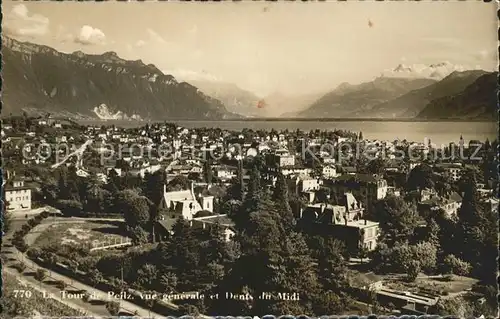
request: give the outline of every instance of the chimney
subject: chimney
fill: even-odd
[[[367,225],[367,219],[365,217],[364,221],[364,225]]]

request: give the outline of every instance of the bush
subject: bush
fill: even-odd
[[[37,248],[29,248],[27,252],[28,257],[32,259],[35,259],[41,256],[41,250]]]
[[[417,279],[418,275],[421,270],[420,262],[415,260],[414,260],[410,262],[408,267],[407,268],[407,280],[411,282],[415,281]]]
[[[36,226],[37,225],[36,221],[32,218],[28,220],[27,224],[32,228]]]
[[[21,241],[19,241],[18,245],[16,247],[20,252],[25,253],[29,248],[29,247],[25,242],[23,238]]]
[[[24,233],[26,233],[30,231],[31,229],[31,228],[28,224],[24,224],[21,228]]]
[[[68,286],[66,282],[62,280],[59,280],[57,283],[57,287],[63,291],[68,287],[66,286]]]
[[[106,308],[108,311],[112,316],[116,316],[118,315],[120,310],[120,306],[118,302],[114,301],[110,301],[106,303]]]
[[[22,230],[18,230],[20,231],[16,231],[13,235],[13,239],[17,238],[21,238],[24,237],[25,233],[24,234]]]
[[[38,268],[35,274],[35,279],[41,282],[46,278],[47,274],[46,270],[44,269]]]
[[[25,263],[21,262],[19,263],[14,267],[21,273],[23,273],[26,268],[27,267]]]
[[[46,218],[50,216],[50,213],[48,211],[44,211],[39,215],[43,218]]]

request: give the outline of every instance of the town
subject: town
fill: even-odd
[[[497,195],[497,141],[465,141],[461,135],[446,145],[434,145],[430,139],[423,141],[384,141],[365,138],[362,133],[338,130],[320,131],[260,131],[248,129],[233,131],[214,128],[190,129],[171,123],[150,123],[138,128],[123,128],[112,125],[85,125],[48,115],[35,118],[25,115],[4,118],[1,132],[3,156],[5,220],[8,231],[15,232],[11,243],[25,256],[12,262],[22,276],[30,259],[36,266],[35,275],[41,287],[49,272],[63,275],[75,283],[79,282],[114,296],[160,295],[192,292],[201,295],[246,295],[250,298],[197,298],[167,301],[158,298],[142,301],[127,297],[131,303],[162,315],[181,313],[195,315],[281,314],[286,313],[314,315],[375,313],[382,314],[430,314],[466,316],[496,316]],[[110,314],[117,315],[126,307],[113,299],[105,305]],[[32,228],[46,225],[38,238],[28,240]],[[301,298],[258,298],[267,293]],[[39,211],[50,211],[52,216],[34,217]],[[72,285],[62,280],[63,291]]]

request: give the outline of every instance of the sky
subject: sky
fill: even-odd
[[[122,58],[134,60],[141,59],[145,64],[153,63],[161,70],[183,80],[210,80],[230,82],[262,96],[277,92],[284,94],[305,94],[331,90],[344,81],[354,84],[372,80],[386,70],[395,68],[399,64],[429,64],[447,61],[468,68],[497,69],[497,35],[496,4],[479,1],[395,2],[325,2],[307,3],[274,2],[180,3],[151,1],[139,2],[21,2],[2,1],[3,16],[3,32],[19,40],[48,45],[62,52],[82,51],[95,54],[113,50]]]

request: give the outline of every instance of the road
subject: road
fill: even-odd
[[[18,262],[22,261],[29,267],[36,269],[45,269],[52,279],[64,281],[69,287],[73,287],[76,290],[84,290],[95,294],[97,300],[106,302],[112,300],[120,302],[120,307],[122,311],[132,314],[136,312],[138,316],[150,318],[154,318],[165,317],[165,315],[161,315],[139,306],[133,303],[124,300],[112,299],[108,297],[108,292],[91,287],[74,279],[57,273],[53,271],[40,266],[29,260],[27,256],[18,251],[14,246],[8,244],[2,247],[2,254],[6,255],[9,259],[4,266],[7,268]],[[4,243],[9,243],[13,233],[21,228],[26,221],[21,219],[12,220],[11,228],[4,238]],[[68,218],[47,218],[42,225],[47,227],[55,223],[60,223],[62,219],[66,222],[71,222]],[[82,307],[82,300],[64,299],[64,303],[70,305],[74,308],[78,309]],[[91,311],[88,305],[83,307],[88,312],[100,312],[100,316],[108,314],[105,305],[101,305],[99,310],[95,310],[93,306]],[[54,291],[54,287],[45,282],[39,285],[41,289],[48,292]],[[22,276],[27,282],[31,282],[32,286],[37,284],[32,282],[26,272],[21,275],[17,272],[15,276]],[[31,236],[30,241],[35,240]],[[78,222],[77,220],[73,220],[72,222]]]

